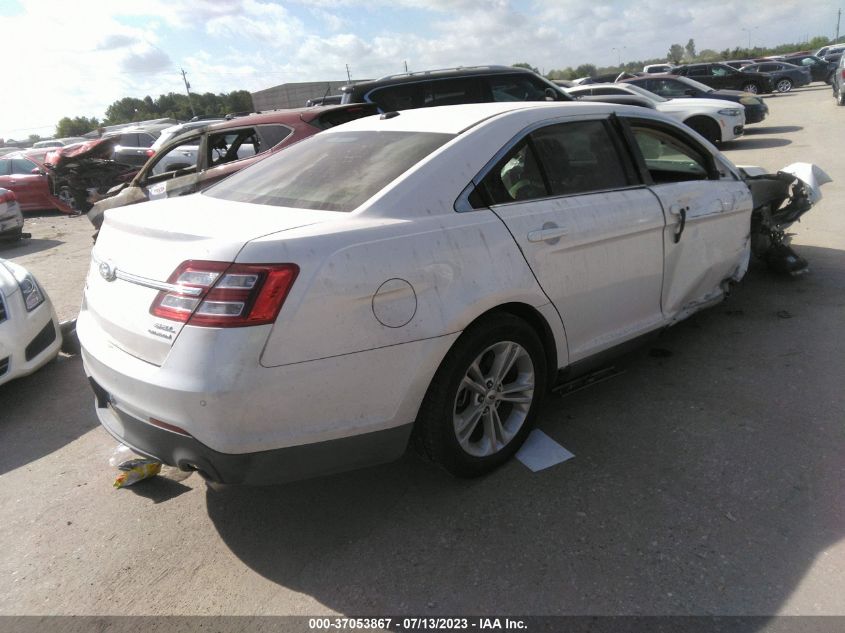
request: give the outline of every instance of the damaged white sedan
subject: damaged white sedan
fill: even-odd
[[[653,111],[591,103],[502,103],[452,106],[384,113],[328,130],[240,172],[199,195],[109,211],[94,250],[77,329],[100,420],[108,431],[138,452],[226,483],[266,483],[317,475],[390,460],[402,454],[411,438],[433,459],[458,476],[475,476],[498,466],[517,450],[529,431],[544,393],[555,384],[581,376],[602,358],[721,299],[730,284],[744,276],[751,252],[752,194],[741,172],[709,143],[683,125]]]

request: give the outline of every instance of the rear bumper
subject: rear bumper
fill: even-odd
[[[192,437],[158,428],[112,405],[106,391],[93,382],[97,404],[96,411],[101,423],[111,435],[137,452],[183,470],[196,470],[206,478],[219,483],[257,485],[282,483],[349,470],[391,461],[402,455],[408,443],[412,423],[380,431],[316,443],[244,454],[228,454],[215,451]]]
[[[223,482],[268,483],[318,475],[388,461],[401,455],[431,378],[458,334],[270,368],[262,367],[257,363],[267,335],[261,326],[237,333],[237,328],[184,328],[161,367],[147,363],[116,347],[84,307],[76,323],[85,373],[100,386],[100,406],[96,410],[102,424],[119,440],[172,465],[194,464],[211,478]],[[148,422],[151,418],[183,430],[187,435],[167,431]]]

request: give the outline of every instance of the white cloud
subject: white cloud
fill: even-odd
[[[291,81],[344,79],[348,63],[354,78],[371,78],[402,71],[406,60],[411,70],[461,65],[526,62],[545,70],[589,63],[608,65],[618,61],[663,57],[671,44],[694,39],[698,49],[720,49],[746,44],[750,33],[753,44],[773,45],[817,34],[832,35],[836,9],[825,3],[802,3],[792,0],[764,4],[727,0],[716,7],[711,0],[692,0],[672,4],[661,0],[364,0],[125,0],[108,4],[98,0],[22,0],[22,14],[0,18],[5,50],[26,51],[26,63],[4,66],[4,81],[19,88],[14,99],[4,100],[1,136],[20,138],[33,130],[48,135],[61,116],[102,116],[107,105],[124,96],[156,95],[184,89],[178,67],[184,66],[195,90],[220,92],[243,88],[256,90]],[[403,11],[410,8],[414,19],[403,21]],[[194,49],[186,55],[184,42],[190,42]]]

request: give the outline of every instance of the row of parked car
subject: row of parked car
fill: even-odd
[[[820,48],[816,53],[805,52],[751,59],[681,65],[663,64],[655,64],[644,67],[643,72],[647,74],[668,73],[693,78],[714,88],[725,88],[736,89],[754,93],[788,92],[795,87],[800,87],[815,81],[831,84],[834,72],[845,48],[845,43]]]

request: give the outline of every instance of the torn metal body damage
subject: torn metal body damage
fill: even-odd
[[[766,262],[773,271],[795,276],[808,272],[809,263],[793,250],[786,230],[815,204],[821,197],[820,186],[831,181],[830,177],[816,165],[805,163],[793,163],[774,174],[766,173],[757,167],[741,167],[741,172],[752,194],[753,206],[751,229],[751,248],[754,255]]]
[[[57,149],[48,153],[45,158],[45,165],[51,174],[56,195],[75,208],[77,212],[85,211],[111,188],[131,180],[139,167],[121,163],[111,159],[117,138],[101,138],[73,147]]]

